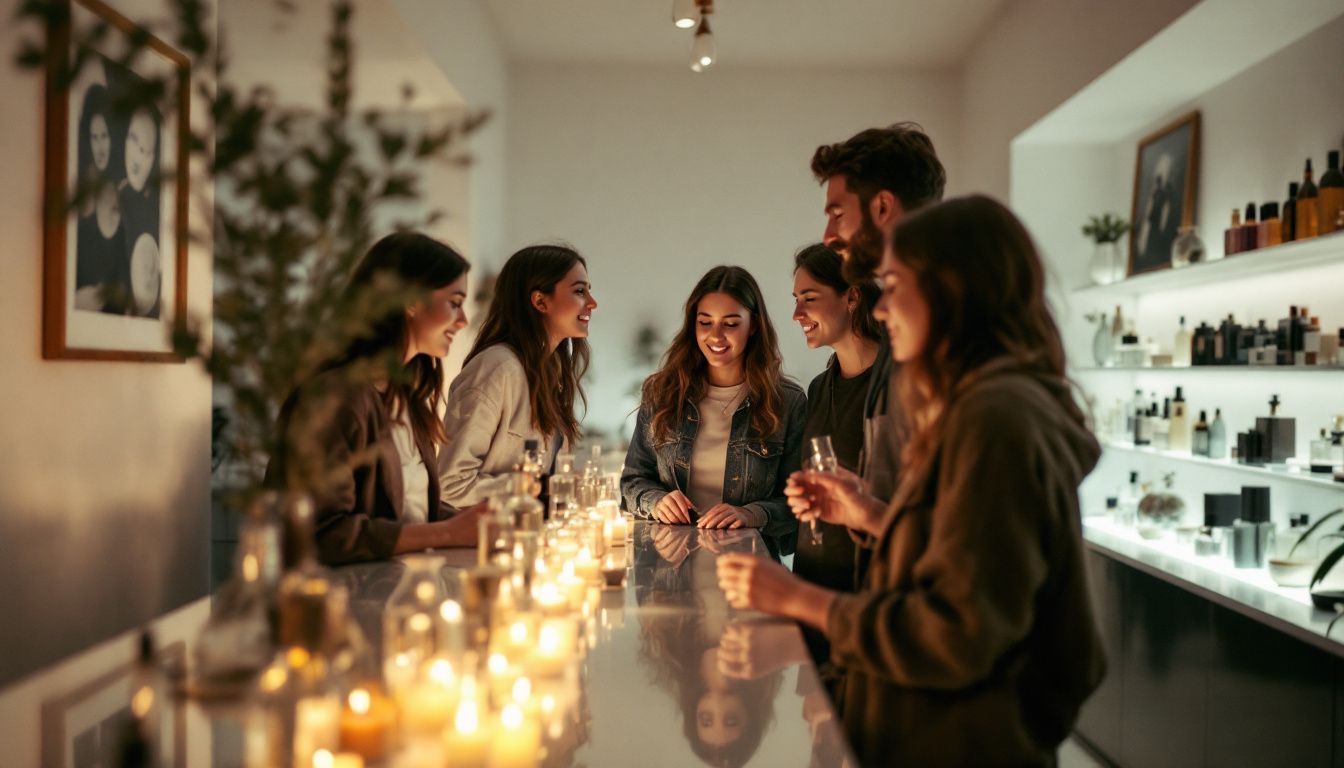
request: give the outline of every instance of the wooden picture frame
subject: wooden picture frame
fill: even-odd
[[[1171,267],[1171,247],[1179,232],[1180,227],[1194,224],[1197,199],[1200,141],[1200,113],[1196,111],[1186,115],[1145,137],[1139,142],[1135,166],[1127,274],[1130,276]]]
[[[133,69],[120,61],[133,35],[147,35],[144,30],[100,0],[69,0],[50,28],[46,83],[43,306],[42,354],[45,359],[183,362],[171,346],[172,325],[186,322],[187,282],[190,62],[184,55],[151,34]],[[162,109],[150,99],[136,97],[149,73],[176,80],[172,108]],[[78,59],[72,45],[88,36],[74,32],[104,23],[109,31],[97,48]]]

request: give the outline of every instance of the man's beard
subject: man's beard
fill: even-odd
[[[862,221],[859,228],[845,245],[846,255],[843,265],[843,275],[850,284],[858,284],[871,279],[880,262],[884,243],[883,233],[878,229],[865,209],[861,214]]]

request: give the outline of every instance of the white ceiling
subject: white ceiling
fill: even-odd
[[[1001,7],[1005,0],[717,0],[710,22],[716,41],[721,65],[772,65],[943,67],[959,63]],[[512,61],[682,63],[688,60],[693,31],[676,29],[671,22],[672,0],[485,0]]]

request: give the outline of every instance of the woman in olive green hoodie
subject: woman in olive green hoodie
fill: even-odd
[[[906,422],[899,493],[885,508],[864,492],[854,474],[799,473],[788,490],[795,513],[847,525],[874,554],[864,587],[858,594],[840,594],[801,581],[776,564],[747,556],[722,556],[719,579],[731,603],[796,619],[825,631],[845,679],[837,703],[852,745],[863,764],[1051,765],[1083,702],[1099,683],[1106,667],[1086,588],[1076,489],[1100,454],[1068,386],[1061,337],[1045,302],[1043,266],[1029,235],[1009,210],[986,197],[955,199],[911,215],[896,228],[877,274],[884,290],[875,314],[888,328]]]

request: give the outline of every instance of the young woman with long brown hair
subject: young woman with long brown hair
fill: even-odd
[[[719,581],[733,604],[785,616],[824,630],[845,676],[839,705],[849,739],[863,763],[1051,765],[1084,700],[1099,683],[1106,666],[1090,607],[1083,562],[1077,489],[1100,455],[1066,379],[1063,345],[1044,296],[1044,269],[1029,234],[1008,209],[988,198],[973,195],[912,214],[897,226],[878,271],[884,292],[875,314],[886,324],[894,359],[901,362],[899,389],[907,426],[899,491],[886,508],[862,492],[853,473],[803,474],[789,492],[801,500],[798,508],[871,535],[874,556],[861,592],[845,595],[804,582],[772,563],[728,554],[718,560]]]
[[[560,245],[537,245],[520,250],[508,259],[496,281],[495,293],[482,328],[461,371],[451,385],[444,426],[451,440],[439,456],[439,471],[445,499],[459,505],[474,504],[506,490],[509,474],[528,440],[537,440],[548,465],[564,442],[575,443],[581,434],[575,406],[580,399],[587,405],[580,381],[589,364],[588,325],[597,303],[593,297],[585,260],[575,249]]]
[[[685,304],[683,325],[664,357],[660,369],[644,382],[641,403],[621,482],[626,506],[637,515],[670,524],[693,524],[706,528],[762,528],[772,549],[796,532],[797,524],[782,493],[788,476],[799,467],[806,399],[800,387],[782,374],[776,334],[757,283],[744,268],[721,265],[704,274]]]
[[[267,485],[302,489],[314,494],[317,547],[321,560],[331,564],[374,559],[435,547],[475,545],[477,509],[460,512],[441,502],[434,449],[446,439],[436,411],[441,405],[444,379],[441,359],[448,354],[455,334],[468,323],[464,308],[468,262],[452,248],[422,234],[406,232],[386,236],[373,245],[350,277],[340,310],[348,319],[361,318],[368,326],[294,391],[281,409],[278,421],[279,443],[267,469]]]

